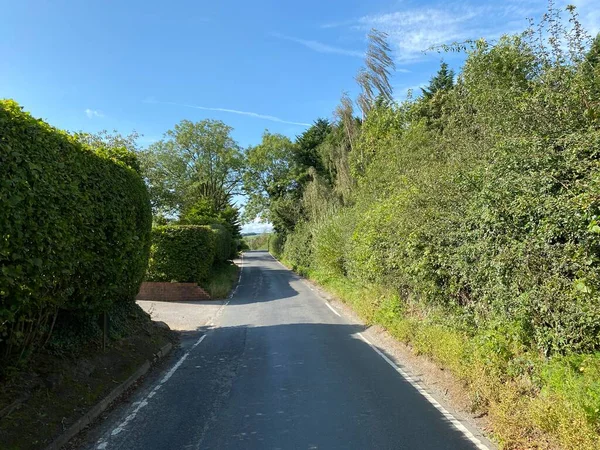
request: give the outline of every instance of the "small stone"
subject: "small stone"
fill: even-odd
[[[162,321],[153,321],[154,325],[159,328],[167,330],[170,330],[170,328],[168,324]]]

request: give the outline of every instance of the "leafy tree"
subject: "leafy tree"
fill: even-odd
[[[593,40],[589,50],[588,51],[585,58],[586,63],[594,70],[597,70],[598,67],[600,67],[600,34],[599,32]]]
[[[201,199],[208,201],[215,212],[228,208],[232,195],[238,193],[241,186],[244,159],[239,146],[231,136],[232,128],[220,121],[207,119],[199,122],[184,120],[166,133],[164,139],[151,145],[148,149],[140,153],[144,175],[149,186],[155,214],[179,215],[187,211]]]
[[[219,224],[224,226],[234,239],[241,237],[241,227],[239,209],[229,204],[225,207],[217,210],[210,199],[204,197],[198,199],[190,208],[183,213],[179,222],[182,224],[199,225],[208,225]]]
[[[583,79],[585,87],[584,91],[588,94],[582,97],[585,105],[585,115],[595,121],[600,121],[600,32],[593,40],[588,51],[583,60]]]
[[[296,210],[299,197],[298,182],[296,178],[297,165],[295,159],[296,147],[290,139],[280,134],[275,134],[265,131],[260,144],[249,148],[246,153],[246,167],[244,175],[244,190],[248,197],[244,215],[246,220],[251,220],[260,215],[263,219],[271,221],[277,231],[284,232],[293,226],[300,211]]]
[[[137,142],[141,135],[135,131],[125,137],[115,130],[111,133],[105,130],[96,133],[78,132],[74,136],[78,141],[92,148],[97,153],[115,160],[120,161],[140,173],[141,169],[139,159],[137,155],[139,151],[139,147]]]

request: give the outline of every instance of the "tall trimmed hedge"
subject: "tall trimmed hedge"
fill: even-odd
[[[196,282],[204,281],[209,277],[217,249],[217,240],[215,232],[210,226],[192,225],[166,225],[154,227],[152,234],[152,242],[150,262],[147,279],[149,281],[186,282]]]
[[[123,162],[94,152],[69,135],[28,114],[14,101],[2,100],[0,104],[0,349],[5,355],[16,348],[32,346],[45,330],[49,330],[57,310],[67,310],[82,318],[109,309],[114,302],[133,301],[146,270],[150,246],[151,212],[147,190],[139,174]]]
[[[226,261],[231,257],[233,240],[231,234],[223,225],[219,224],[210,225],[213,231],[215,240],[215,263],[222,263]]]

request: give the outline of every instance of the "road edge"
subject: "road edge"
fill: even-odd
[[[373,343],[362,334],[369,334],[369,332],[374,327],[370,326],[362,333],[356,334],[393,368],[398,372],[400,376],[410,384],[433,406],[461,433],[480,450],[495,450],[499,448],[498,443],[493,440],[492,436],[474,422],[468,414],[456,408],[454,404],[446,398],[442,398],[431,386],[414,376],[412,367],[399,361],[397,355],[388,352],[386,346],[379,342]],[[337,298],[317,282],[297,272],[293,268],[289,267],[269,251],[269,255],[280,265],[294,274],[334,313],[340,318],[366,326],[364,322],[349,304]],[[399,345],[403,344],[395,338],[385,329],[381,328],[382,332],[392,341]],[[375,336],[369,336],[373,339],[380,340]]]
[[[152,363],[147,360],[126,380],[114,389],[105,397],[80,418],[72,425],[48,445],[44,450],[59,450],[77,435],[92,423],[119,397],[124,393],[142,377],[148,372],[152,365],[169,354],[173,348],[173,344],[169,342],[162,347],[154,356]]]

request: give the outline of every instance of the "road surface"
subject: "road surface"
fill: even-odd
[[[148,379],[129,404],[117,408],[88,438],[86,449],[152,450],[251,449],[459,449],[487,448],[460,431],[387,361],[359,336],[363,328],[338,315],[297,276],[279,264],[267,252],[247,252],[244,258],[241,282],[230,302],[223,307],[211,325],[186,333],[181,348],[172,358],[172,364]]]

